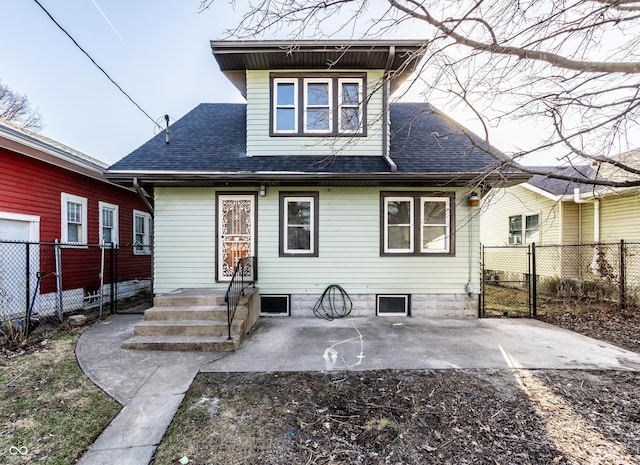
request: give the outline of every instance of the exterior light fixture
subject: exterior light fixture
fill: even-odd
[[[480,199],[480,198],[476,192],[471,192],[468,198],[468,202],[469,206],[473,207],[477,207],[479,205]]]
[[[265,196],[266,194],[266,186],[264,185],[260,185],[259,190],[260,197],[261,196]]]

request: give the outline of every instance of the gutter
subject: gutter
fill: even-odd
[[[154,210],[148,199],[148,195],[140,185],[137,177],[133,177],[133,185],[139,197],[145,205],[148,211],[151,215],[153,218],[154,216]]]
[[[388,132],[389,122],[388,84],[387,83],[389,71],[395,57],[395,45],[389,45],[389,54],[384,73],[382,86],[383,98],[383,115],[382,122],[383,126],[382,131],[382,154],[383,158],[390,168],[391,173],[397,173],[397,166],[391,158],[389,154],[389,136]]]

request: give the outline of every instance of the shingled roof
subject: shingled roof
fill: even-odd
[[[502,163],[480,147],[487,146],[480,138],[469,133],[427,103],[396,103],[391,106],[390,113],[391,128],[390,155],[398,169],[393,174],[381,155],[324,157],[300,154],[299,156],[265,156],[247,157],[246,140],[246,104],[201,104],[171,126],[169,132],[170,144],[165,143],[165,134],[161,133],[109,168],[106,174],[108,178],[123,182],[135,178],[152,182],[183,181],[236,181],[258,179],[277,181],[308,179],[366,179],[386,182],[411,179],[430,180],[435,183],[460,182],[497,169]],[[509,170],[511,178],[520,182],[530,176],[515,170]]]

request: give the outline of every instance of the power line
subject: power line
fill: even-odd
[[[79,50],[83,52],[96,67],[116,86],[118,90],[146,116],[150,120],[156,125],[162,129],[154,119],[126,92],[122,88],[91,56],[67,31],[64,27],[59,24],[47,10],[38,0],[34,0],[34,1],[54,23],[75,45]]]

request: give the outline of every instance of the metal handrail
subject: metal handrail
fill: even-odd
[[[232,322],[240,299],[244,294],[244,289],[250,287],[255,287],[256,267],[256,257],[240,258],[236,264],[232,277],[226,292],[224,300],[227,305],[228,327],[228,340],[232,340],[231,331]]]

